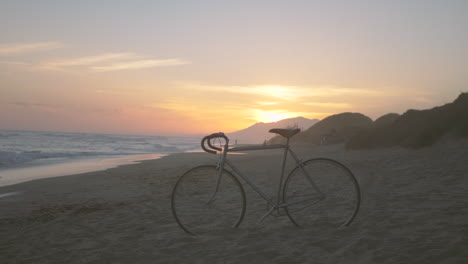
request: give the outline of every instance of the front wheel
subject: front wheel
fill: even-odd
[[[234,175],[225,169],[217,169],[216,166],[206,165],[202,165],[191,169],[182,175],[178,180],[174,187],[171,198],[172,211],[176,221],[183,230],[190,234],[201,234],[212,231],[228,228],[234,228],[238,227],[242,220],[245,213],[246,203],[245,193],[240,183]]]
[[[285,210],[289,218],[296,226],[305,227],[314,225],[318,225],[334,227],[345,226],[349,225],[354,219],[359,209],[360,203],[360,191],[358,183],[351,171],[341,163],[330,159],[321,158],[307,160],[301,163],[292,170],[285,182],[283,192],[283,201],[285,206]]]

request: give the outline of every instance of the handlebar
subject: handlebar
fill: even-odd
[[[204,137],[201,142],[201,146],[204,151],[212,154],[216,154],[217,151],[222,151],[222,149],[217,147],[212,144],[211,140],[217,138],[222,138],[225,140],[225,144],[224,148],[227,148],[229,143],[229,139],[228,138],[223,132],[218,132],[220,133],[214,133],[210,135]],[[205,143],[207,143],[207,144],[210,149],[206,148]]]

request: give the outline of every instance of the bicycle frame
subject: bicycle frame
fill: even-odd
[[[289,153],[298,167],[301,163],[301,161],[295,153],[291,149],[289,143],[289,137],[285,145],[262,145],[230,148],[226,147],[222,150],[218,164],[220,171],[216,185],[216,188],[210,200],[211,201],[213,200],[217,192],[222,174],[222,170],[226,165],[236,174],[241,178],[262,198],[272,207],[256,222],[261,223],[265,217],[272,213],[273,211],[286,206],[307,201],[308,200],[319,198],[319,199],[323,198],[322,194],[306,171],[303,168],[303,172],[312,185],[320,195],[296,201],[285,203],[281,203],[281,192],[284,186],[283,182],[285,169],[288,153]],[[280,178],[278,185],[277,195],[275,204],[271,203],[274,197],[270,197],[263,193],[258,186],[251,182],[249,178],[243,174],[241,172],[234,164],[227,159],[227,154],[230,152],[263,150],[268,150],[270,149],[284,149],[284,151]]]

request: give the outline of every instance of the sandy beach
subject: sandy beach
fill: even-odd
[[[343,145],[319,146],[293,146],[303,158],[326,157],[335,159],[343,163],[353,171],[361,187],[362,197],[361,209],[352,226],[331,231],[320,227],[305,229],[297,228],[285,217],[268,217],[260,226],[254,222],[264,213],[265,202],[246,185],[247,212],[243,223],[236,229],[194,237],[183,232],[174,221],[170,206],[170,195],[177,178],[186,170],[196,165],[213,163],[216,156],[203,153],[182,153],[102,171],[32,181],[0,188],[0,263],[464,263],[468,262],[468,162],[468,140],[444,140],[431,147],[415,150],[397,148],[351,151],[345,151]],[[278,177],[277,168],[281,158],[279,151],[259,151],[243,155],[233,155],[231,159],[256,181],[264,184],[271,195]]]

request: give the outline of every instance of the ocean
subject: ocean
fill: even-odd
[[[30,180],[95,171],[109,168],[124,164],[128,164],[139,160],[154,159],[170,153],[200,151],[200,138],[155,136],[125,135],[55,132],[21,131],[0,130],[0,186],[9,185]]]

